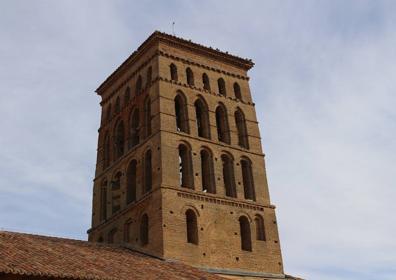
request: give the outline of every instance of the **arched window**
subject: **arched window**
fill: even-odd
[[[238,108],[234,115],[235,117],[235,122],[237,127],[238,139],[238,145],[244,148],[249,149],[248,135],[247,130],[245,117],[242,111]]]
[[[103,237],[101,236],[100,236],[97,241],[99,243],[103,243],[104,241]]]
[[[128,242],[132,239],[130,238],[132,231],[132,225],[133,223],[131,219],[129,219],[125,222],[124,227],[124,242]]]
[[[236,197],[236,190],[234,172],[234,166],[232,158],[228,155],[224,153],[221,157],[222,162],[223,180],[226,192],[226,196],[232,197]]]
[[[200,98],[196,100],[194,104],[196,113],[196,121],[198,132],[198,136],[210,139],[210,132],[209,117],[209,113],[208,108],[205,102]]]
[[[218,91],[220,95],[226,96],[226,91],[225,82],[223,78],[219,78],[218,81]]]
[[[129,165],[127,171],[127,196],[126,200],[127,204],[136,201],[136,190],[137,182],[136,178],[137,172],[137,162],[136,160],[132,160]]]
[[[178,81],[178,76],[177,69],[176,65],[172,63],[170,66],[170,68],[171,80],[176,81]]]
[[[241,91],[239,84],[236,81],[233,86],[234,90],[234,94],[236,99],[241,100],[242,100]]]
[[[225,106],[221,103],[216,109],[216,123],[218,136],[218,140],[225,143],[230,144],[230,134],[229,129],[227,112]]]
[[[186,132],[184,133],[189,133],[188,112],[187,108],[187,104],[185,96],[180,92],[174,99],[175,107],[176,125],[177,131]]]
[[[131,98],[130,87],[127,87],[125,91],[124,98],[125,107],[128,103],[129,103]]]
[[[108,106],[107,110],[106,119],[109,121],[110,120],[112,116],[112,113],[111,102]]]
[[[259,215],[256,215],[255,219],[256,231],[256,238],[257,240],[266,241],[266,237],[265,232],[264,222],[263,218]]]
[[[115,239],[117,232],[117,228],[113,228],[108,234],[108,243],[110,244],[114,243],[116,238]]]
[[[191,86],[195,85],[194,84],[194,76],[192,70],[188,67],[186,70],[187,84]]]
[[[119,121],[116,126],[115,129],[115,152],[116,158],[117,158],[121,157],[124,153],[125,136],[124,133],[124,126],[123,121]]]
[[[107,216],[107,180],[104,180],[100,188],[100,220],[102,221],[106,220]]]
[[[120,171],[115,174],[117,175],[115,175],[111,185],[113,191],[115,190],[119,190],[121,186],[121,180],[122,174]]]
[[[116,98],[115,109],[115,113],[119,113],[121,110],[121,106],[120,97],[118,97]]]
[[[103,153],[103,169],[107,168],[109,166],[110,162],[110,137],[108,132],[107,131],[104,138]]]
[[[203,83],[203,87],[204,89],[209,91],[210,89],[210,82],[207,74],[205,73],[203,73],[202,78]]]
[[[239,219],[240,227],[241,247],[242,250],[247,251],[252,251],[251,236],[250,224],[248,218],[244,216],[241,216]]]
[[[145,137],[147,137],[151,135],[152,130],[151,117],[152,119],[151,112],[151,99],[148,97],[147,97],[144,103],[144,115],[145,133]]]
[[[119,211],[121,207],[120,202],[120,196],[119,191],[121,187],[121,181],[122,173],[118,171],[111,182],[112,198],[112,214],[113,214]]]
[[[139,144],[139,125],[140,127],[139,120],[139,111],[136,107],[131,114],[130,123],[130,130],[129,147],[131,148]]]
[[[189,148],[184,144],[180,144],[178,148],[179,152],[179,170],[180,186],[183,187],[187,188],[194,189],[194,183],[193,172],[192,163],[191,152]]]
[[[140,95],[140,94],[142,91],[142,78],[139,74],[136,84],[136,91],[135,89],[136,95]]]
[[[151,191],[152,187],[152,155],[151,150],[147,150],[145,154],[144,161],[144,183],[143,194],[147,192]]]
[[[152,67],[150,66],[147,70],[146,83],[146,87],[150,85],[152,80]]]
[[[140,228],[140,244],[143,246],[148,244],[149,242],[149,220],[147,214],[145,214],[141,217]]]
[[[198,234],[197,217],[194,211],[190,209],[188,210],[187,210],[185,214],[186,216],[186,222],[187,242],[189,243],[196,244],[197,246],[198,242]]]
[[[240,161],[240,163],[242,171],[243,182],[244,190],[244,195],[245,199],[256,200],[255,195],[255,191],[253,177],[252,171],[251,162],[249,159],[245,158]]]
[[[205,149],[202,149],[200,153],[201,161],[201,170],[202,190],[205,192],[212,193],[216,193],[214,172],[213,159],[211,152]]]

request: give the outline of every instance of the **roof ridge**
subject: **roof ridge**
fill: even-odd
[[[45,235],[34,233],[29,233],[12,231],[4,230],[0,230],[0,234],[15,235],[22,235],[35,237],[42,238],[51,239],[64,240],[80,242],[89,242],[84,240],[64,237],[59,237],[55,236]]]
[[[159,259],[157,260],[165,261],[165,259],[159,256],[154,255],[139,248],[126,244],[122,243],[118,244],[114,244],[94,242],[86,240],[82,240],[62,237],[50,236],[30,233],[26,233],[9,231],[4,231],[0,230],[0,236],[5,234],[9,236],[13,236],[30,237],[37,239],[56,242],[61,242],[71,244],[88,247],[93,248],[99,248],[117,250],[125,252],[131,253],[145,257],[149,257]]]
[[[4,231],[0,230],[0,235],[16,236],[20,236],[31,237],[38,239],[52,241],[64,242],[75,243],[81,244],[88,247],[97,247],[97,246],[110,248],[119,249],[125,250],[126,249],[122,246],[118,244],[111,244],[105,243],[91,242],[87,240],[76,239],[70,238],[53,236],[36,234],[32,233],[28,233],[9,231]],[[141,253],[136,251],[135,251],[137,253]]]

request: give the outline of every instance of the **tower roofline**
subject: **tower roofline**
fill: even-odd
[[[247,58],[243,58],[215,49],[182,38],[162,32],[158,31],[154,31],[119,67],[117,67],[115,71],[107,77],[103,83],[94,91],[100,95],[102,91],[106,89],[131,63],[135,62],[137,58],[141,56],[151,45],[155,43],[160,42],[179,47],[186,49],[217,59],[224,61],[224,62],[241,68],[247,71],[252,68],[254,64],[252,60]]]

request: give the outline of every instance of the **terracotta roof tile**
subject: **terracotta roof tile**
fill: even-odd
[[[153,257],[116,245],[109,245],[76,240],[20,233],[0,231],[0,274],[5,273],[21,275],[40,275],[48,277],[55,277],[77,279],[93,279],[104,280],[117,279],[121,280],[128,279],[196,279],[219,280],[224,278],[205,272],[193,267],[177,262],[172,262]]]

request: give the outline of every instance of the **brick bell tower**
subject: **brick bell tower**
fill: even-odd
[[[120,243],[164,259],[175,259],[232,279],[285,279],[274,207],[270,202],[264,159],[256,113],[249,86],[248,70],[254,66],[253,61],[238,57],[173,36],[159,32],[155,32],[102,83],[96,91],[102,98],[96,170],[93,189],[92,227],[88,230],[89,240],[95,242]]]

